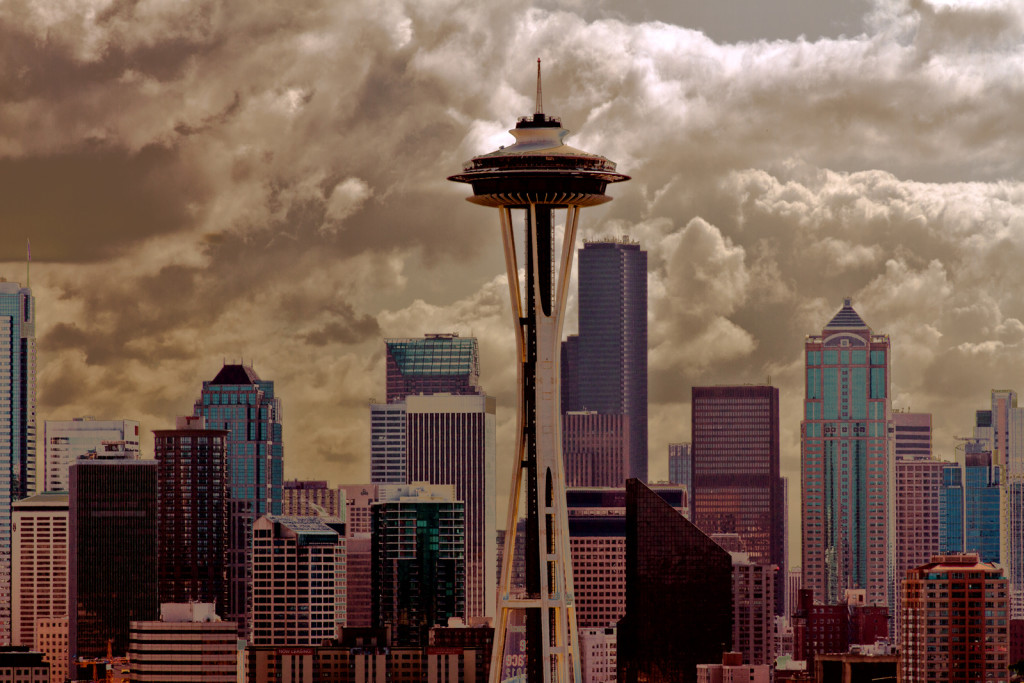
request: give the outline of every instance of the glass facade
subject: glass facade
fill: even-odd
[[[459,395],[483,393],[479,387],[479,358],[478,343],[475,337],[461,338],[456,334],[432,334],[422,338],[386,340],[386,403],[402,402],[408,395],[443,393]]]
[[[818,335],[808,336],[805,345],[805,397],[801,447],[802,493],[802,563],[805,587],[814,591],[815,600],[836,605],[847,587],[867,589],[869,604],[888,603],[888,539],[890,535],[888,509],[889,464],[888,459],[889,381],[889,338],[872,332],[848,301]]]
[[[226,431],[202,429],[202,420],[191,418],[196,425],[179,429],[154,431],[154,455],[159,465],[158,512],[159,564],[159,594],[161,602],[186,603],[190,602],[215,603],[220,606],[226,605],[225,561],[228,541],[227,466],[225,455]]]
[[[721,661],[721,654],[732,640],[732,563],[730,555],[656,493],[635,478],[626,482],[626,615],[618,622],[617,661],[619,683],[636,683],[640,681],[675,681],[693,683],[697,681],[696,664]]]
[[[779,393],[777,388],[769,386],[692,387],[692,487],[690,493],[693,522],[706,534],[735,533],[740,536],[744,550],[755,564],[785,567],[785,515],[780,468],[779,432]],[[777,594],[782,592],[781,577],[777,575]]]
[[[274,382],[260,379],[251,367],[240,365],[225,365],[212,381],[204,382],[201,395],[194,407],[193,416],[206,418],[207,429],[228,430],[225,446],[229,512],[228,561],[227,565],[229,590],[226,616],[239,624],[243,638],[247,633],[245,623],[248,606],[250,578],[247,566],[247,557],[252,539],[252,524],[263,514],[280,514],[282,509],[283,469],[282,413],[280,400],[274,396]]]
[[[108,460],[78,460],[70,469],[69,516],[70,533],[69,554],[69,610],[70,624],[69,643],[70,657],[105,657],[109,640],[114,656],[123,656],[129,646],[129,625],[131,620],[155,620],[159,617],[157,523],[157,493],[158,463],[151,460],[112,459]]]
[[[429,492],[416,492],[413,487],[394,487],[393,491],[381,495],[392,498],[372,506],[373,533],[371,537],[373,621],[377,627],[390,627],[393,646],[425,646],[429,644],[429,631],[432,626],[447,626],[449,618],[463,616],[465,609],[465,520],[463,503]]]
[[[629,435],[629,476],[647,480],[648,454],[647,431],[647,253],[636,243],[623,240],[586,242],[579,252],[578,274],[579,330],[578,341],[565,342],[563,357],[576,360],[562,375],[563,384],[576,378],[577,386],[562,388],[562,395],[578,402],[575,406],[563,405],[562,410],[587,410],[609,415],[620,414],[627,416]]]
[[[0,642],[10,642],[11,632],[11,503],[36,493],[36,369],[35,302],[31,290],[12,282],[0,282]]]

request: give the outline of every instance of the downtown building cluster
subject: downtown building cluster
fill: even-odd
[[[201,675],[202,680],[356,680],[483,680],[489,675],[502,531],[496,530],[495,400],[481,388],[478,341],[452,334],[385,340],[385,400],[369,405],[370,470],[366,483],[284,480],[282,398],[248,365],[227,365],[201,387],[190,413],[154,433],[154,459],[142,458],[137,420],[45,420],[41,450],[36,444],[34,302],[29,289],[0,282],[0,386],[4,393],[0,454],[7,483],[0,490],[0,630],[13,668],[46,669],[46,681],[92,680],[114,671],[139,681]],[[691,391],[691,441],[668,446],[669,482],[647,482],[646,252],[626,238],[586,242],[580,252],[580,330],[561,344],[561,428],[567,509],[583,680],[589,683],[648,680],[831,680],[829,672],[877,666],[909,681],[1007,680],[1024,609],[1024,413],[1013,390],[995,390],[948,461],[934,456],[931,416],[892,408],[891,340],[868,327],[849,301],[804,346],[804,397],[801,424],[801,568],[787,567],[787,481],[780,476],[779,389],[769,385],[696,386]],[[511,640],[499,660],[503,679],[516,675],[521,641]]]

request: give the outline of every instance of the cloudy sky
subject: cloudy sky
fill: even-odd
[[[689,388],[695,384],[773,382],[783,392],[783,473],[798,474],[802,336],[820,330],[848,294],[874,331],[892,335],[895,406],[935,413],[937,453],[948,455],[994,387],[1024,389],[1024,11],[1012,0],[673,1],[583,0],[299,0],[284,4],[259,0],[7,0],[0,4],[0,275],[23,282],[26,237],[33,242],[32,284],[39,308],[39,417],[136,417],[147,430],[170,427],[225,361],[251,360],[262,377],[274,380],[284,403],[286,476],[352,482],[368,479],[368,399],[383,396],[383,339],[450,330],[480,337],[484,386],[499,399],[499,452],[506,457],[512,446],[514,371],[508,305],[495,215],[463,201],[467,188],[445,181],[468,158],[512,141],[505,131],[533,106],[535,58],[545,63],[545,108],[573,131],[570,144],[605,155],[634,179],[610,190],[616,201],[584,214],[583,236],[629,234],[649,251],[651,475],[665,476],[667,442],[689,439]]]

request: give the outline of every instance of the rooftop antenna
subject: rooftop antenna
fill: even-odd
[[[536,101],[535,114],[543,114],[542,95],[541,70],[541,59],[537,58],[537,80]]]

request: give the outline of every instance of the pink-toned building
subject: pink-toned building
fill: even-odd
[[[329,487],[327,481],[305,480],[289,480],[284,482],[282,505],[282,514],[288,516],[317,516],[322,511],[327,516],[345,518],[342,509],[343,501],[339,489]]]
[[[602,414],[592,411],[565,412],[562,419],[563,460],[565,469],[565,482],[567,486],[586,486],[619,487],[624,486],[630,459],[628,416],[621,414]]]
[[[69,667],[69,618],[66,614],[60,617],[44,618],[36,618],[35,625],[33,650],[43,653],[44,660],[50,664],[50,683],[63,683],[68,679]]]
[[[573,578],[577,621],[579,629],[598,629],[614,626],[625,614],[626,571],[625,562],[626,538],[625,489],[608,487],[580,487],[567,489],[566,497],[573,568]],[[679,485],[656,484],[649,487],[682,514],[687,502],[685,490]]]
[[[69,496],[66,491],[40,493],[13,503],[12,508],[13,549],[12,558],[12,641],[14,645],[34,645],[37,620],[66,618],[68,613],[69,521],[68,504]],[[67,636],[65,631],[65,648]]]
[[[981,680],[998,682],[1008,680],[1008,604],[1007,581],[998,565],[980,562],[977,554],[936,555],[931,561],[907,572],[904,583],[902,608],[904,628],[901,639],[900,680],[922,683],[964,683]]]
[[[346,523],[346,532],[349,537],[359,534],[370,534],[372,530],[372,518],[371,505],[379,500],[378,484],[343,484],[338,488],[345,501],[345,513],[343,517]]]

